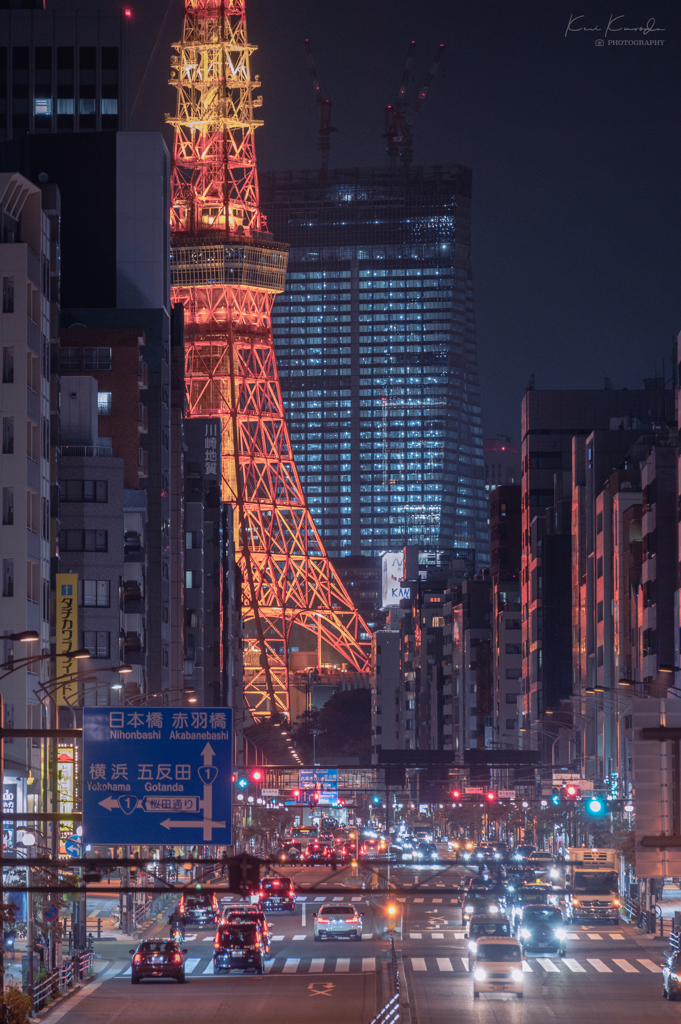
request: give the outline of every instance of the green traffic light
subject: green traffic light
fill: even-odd
[[[587,810],[592,814],[596,815],[601,813],[603,809],[603,805],[602,801],[596,798],[593,798],[587,802]]]
[[[561,797],[557,795],[553,795],[551,799],[553,805],[555,806],[559,806],[561,802],[560,798]]]
[[[248,785],[248,780],[244,777],[240,777],[237,782],[237,786],[241,789],[245,789]]]

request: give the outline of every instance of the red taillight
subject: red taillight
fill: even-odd
[[[218,936],[214,939],[214,947],[216,950],[220,948],[220,940]]]
[[[141,954],[136,954],[133,959],[134,964],[135,963],[140,963],[142,962],[142,958]]]
[[[318,916],[317,921],[320,924],[327,924],[331,922],[327,919],[326,919],[319,917]]]
[[[357,923],[357,919],[356,917],[353,917],[345,919],[345,923]]]
[[[180,953],[176,953],[173,957],[173,961],[176,963],[181,963],[182,961],[182,956]]]

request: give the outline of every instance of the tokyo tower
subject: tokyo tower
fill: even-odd
[[[173,46],[170,83],[177,89],[177,114],[166,119],[174,126],[174,154],[171,187],[171,301],[185,305],[185,376],[189,416],[220,418],[222,426],[222,496],[234,509],[237,558],[243,579],[244,661],[244,700],[255,719],[289,713],[289,654],[292,645],[316,663],[351,672],[368,671],[368,630],[328,558],[308,508],[295,465],[282,400],[271,330],[271,310],[275,295],[284,291],[288,247],[272,240],[260,210],[254,132],[261,123],[253,117],[261,102],[259,78],[250,79],[250,56],[256,48],[247,41],[245,0],[185,0],[182,41]]]

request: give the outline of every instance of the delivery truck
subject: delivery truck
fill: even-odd
[[[615,849],[583,848],[568,848],[565,866],[565,906],[567,919],[572,922],[580,920],[606,920],[618,924],[621,904],[619,894],[620,872],[620,853]]]

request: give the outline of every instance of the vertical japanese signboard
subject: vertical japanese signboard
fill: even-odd
[[[232,710],[227,708],[133,708],[85,707],[83,711],[83,839],[85,844],[172,844],[191,845],[199,843],[229,845],[231,841]]]
[[[77,574],[56,574],[56,629],[57,677],[76,671],[77,662],[70,657],[78,648]],[[77,696],[77,681],[57,690],[57,702],[61,704],[67,703],[66,697]]]
[[[3,813],[9,815],[17,813],[17,784],[13,783],[5,783],[3,786]],[[3,849],[13,849],[15,845],[15,821],[5,822],[3,832]]]

